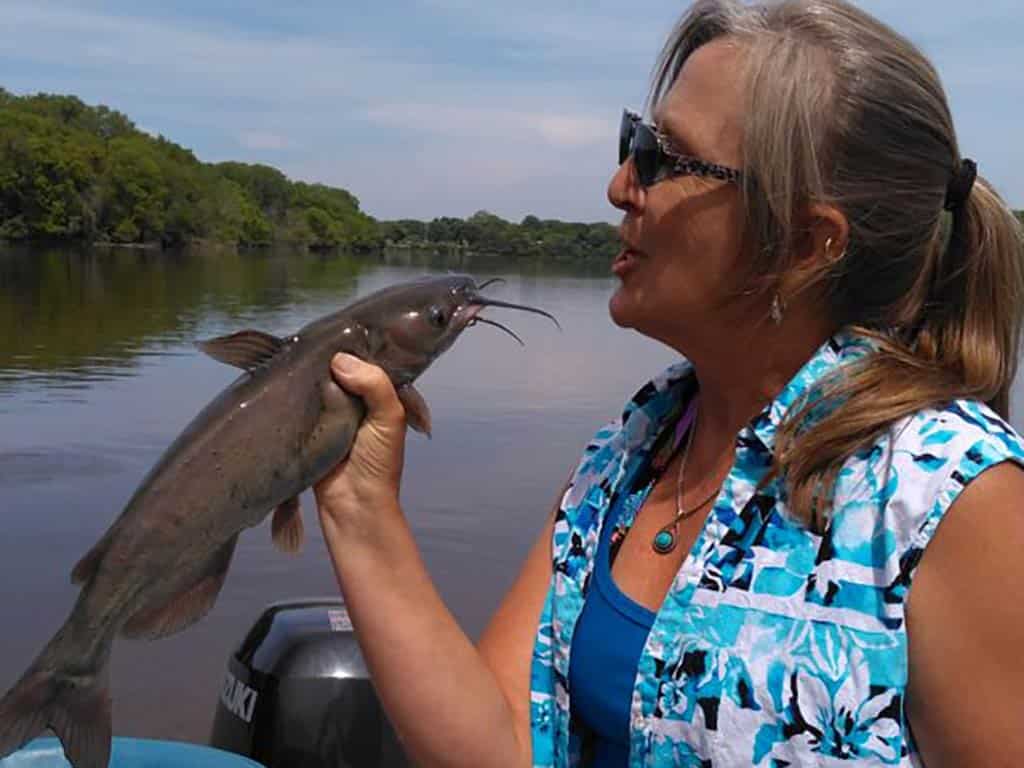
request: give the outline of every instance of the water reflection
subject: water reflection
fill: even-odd
[[[195,250],[168,253],[130,249],[90,249],[86,250],[10,248],[0,250],[0,397],[17,385],[52,388],[54,394],[85,389],[98,382],[134,374],[142,356],[174,354],[175,346],[195,339],[204,323],[237,328],[254,317],[266,322],[300,304],[330,310],[346,304],[357,289],[360,275],[385,267],[416,271],[469,271],[490,276],[510,273],[510,263],[487,257],[394,251],[370,257],[342,253],[318,254],[278,249],[273,251]],[[606,277],[600,265],[581,268],[551,267],[540,263],[512,269],[521,277],[528,296],[530,281],[544,281],[557,274]]]
[[[0,251],[0,494],[4,499],[4,534],[0,548],[0,607],[7,630],[0,662],[0,689],[6,689],[60,624],[78,593],[68,580],[69,569],[106,529],[163,450],[202,407],[239,373],[201,355],[193,340],[250,327],[284,335],[376,288],[431,272],[466,271],[479,278],[504,276],[508,284],[492,289],[495,298],[547,308],[560,318],[562,333],[544,318],[494,308],[487,314],[511,326],[526,342],[525,349],[492,327],[474,327],[422,377],[420,388],[433,410],[434,439],[410,438],[402,500],[429,569],[456,617],[472,636],[479,632],[518,568],[574,458],[595,428],[616,413],[643,377],[672,359],[666,349],[613,328],[605,311],[611,281],[601,264],[583,268],[530,265],[463,255],[452,259],[400,251],[371,257],[285,253],[90,251],[42,250]],[[227,656],[268,602],[337,591],[306,495],[308,543],[302,556],[289,558],[273,550],[266,526],[242,535],[223,593],[209,616],[189,631],[155,644],[117,643],[111,669],[116,733],[204,741]]]
[[[219,315],[226,324],[256,312],[266,315],[310,296],[330,294],[343,303],[356,289],[356,278],[366,265],[348,255],[320,256],[282,252],[189,251],[173,253],[123,249],[71,252],[66,249],[0,249],[0,391],[22,381],[30,386],[51,385],[58,389],[79,389],[109,378],[130,375],[145,354],[163,354],[167,347],[193,338],[202,321]]]
[[[508,280],[493,296],[550,310],[560,319],[562,333],[542,317],[493,309],[493,317],[509,324],[527,342],[524,349],[494,328],[470,328],[418,384],[433,411],[434,439],[409,438],[402,503],[438,589],[467,633],[478,634],[514,576],[580,449],[598,426],[614,416],[637,386],[675,358],[671,351],[611,325],[605,305],[613,283],[600,264],[580,269],[461,256],[452,260],[406,252],[370,257],[280,252],[200,252],[169,254],[129,251],[79,253],[51,250],[0,251],[0,490],[5,534],[0,539],[0,605],[5,633],[0,663],[0,691],[12,683],[63,620],[78,592],[68,581],[69,570],[115,518],[145,473],[189,420],[239,373],[198,353],[192,340],[249,327],[283,335],[377,288],[431,271],[457,270]],[[223,592],[210,616],[188,631],[154,644],[117,643],[113,661],[114,722],[117,734],[204,741],[228,655],[269,601],[334,593],[337,587],[305,495],[308,544],[302,556],[289,558],[273,550],[267,525],[243,534]]]

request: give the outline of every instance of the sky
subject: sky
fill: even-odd
[[[179,0],[172,3],[143,0],[0,0],[0,85],[16,93],[67,93],[123,111],[141,128],[190,148],[204,161],[235,160],[270,164],[296,179],[345,187],[359,198],[363,210],[380,219],[467,216],[484,209],[516,222],[527,214],[578,221],[618,220],[606,199],[607,180],[614,170],[619,119],[623,106],[642,107],[656,54],[687,2],[609,2],[605,0],[405,0],[282,3],[275,0]],[[863,0],[858,3],[916,42],[937,66],[949,95],[961,146],[1015,208],[1024,208],[1024,16],[1017,0]]]

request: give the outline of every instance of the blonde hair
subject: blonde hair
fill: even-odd
[[[1010,385],[1016,370],[1024,296],[1024,251],[1020,224],[990,185],[979,176],[965,202],[949,218],[944,210],[947,188],[962,164],[948,103],[934,67],[913,44],[871,16],[841,0],[793,0],[748,6],[734,0],[698,0],[678,23],[659,60],[648,105],[652,111],[668,91],[689,55],[716,38],[732,39],[744,52],[746,105],[743,147],[743,195],[752,279],[779,284],[793,266],[794,249],[804,235],[800,218],[811,202],[836,206],[850,222],[846,255],[835,261],[822,260],[799,285],[798,291],[815,284],[826,295],[836,326],[848,326],[874,337],[878,352],[831,375],[824,390],[828,415],[816,423],[809,421],[814,402],[792,409],[778,433],[773,476],[783,477],[790,509],[816,529],[823,527],[839,468],[850,455],[879,439],[897,420],[919,410],[962,398],[981,399],[1006,418]]]

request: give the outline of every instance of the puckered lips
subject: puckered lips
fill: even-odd
[[[642,252],[632,247],[626,243],[623,248],[615,258],[612,264],[612,272],[619,277],[623,278],[636,266],[638,262],[643,256]]]

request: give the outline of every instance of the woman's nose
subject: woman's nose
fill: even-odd
[[[635,212],[642,209],[645,197],[645,191],[638,181],[634,164],[631,158],[627,158],[618,168],[609,181],[607,196],[610,203],[615,207],[626,212]]]

